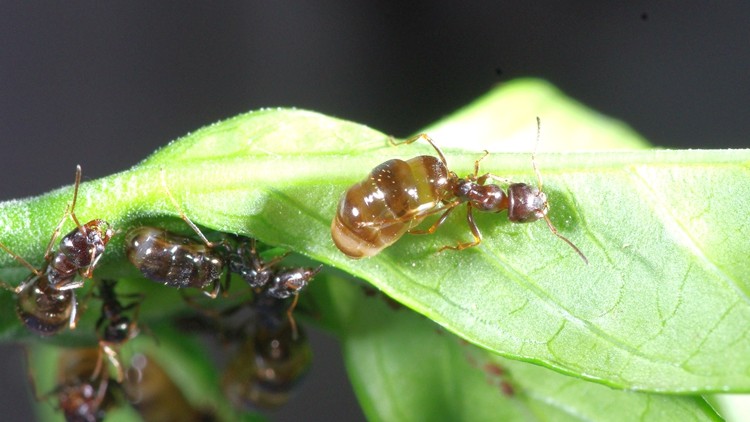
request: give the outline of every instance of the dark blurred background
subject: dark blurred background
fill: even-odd
[[[314,2],[258,1],[189,4],[185,2],[2,2],[0,14],[0,200],[35,195],[72,182],[73,167],[80,162],[88,180],[126,169],[165,143],[209,123],[260,107],[294,106],[360,122],[396,136],[405,136],[448,114],[502,82],[526,75],[548,79],[574,98],[602,112],[624,120],[658,146],[680,148],[745,148],[750,128],[750,3],[741,1],[620,1],[462,2],[433,0],[427,1]],[[345,375],[336,341],[319,333],[313,337],[314,371],[288,409],[275,417],[280,420],[363,419]],[[0,376],[4,381],[0,410],[4,420],[28,420],[22,358],[16,346],[1,346]]]

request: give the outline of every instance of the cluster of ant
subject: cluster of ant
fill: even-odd
[[[161,407],[170,409],[176,394],[162,394],[173,383],[154,360],[139,353],[126,368],[119,356],[120,348],[139,334],[138,311],[144,298],[143,294],[117,295],[116,281],[94,278],[94,272],[110,240],[116,233],[105,220],[96,219],[81,225],[75,211],[82,170],[77,166],[73,202],[65,211],[47,246],[42,267],[37,268],[2,244],[1,248],[30,270],[31,274],[15,288],[1,281],[0,286],[16,294],[16,312],[26,327],[42,336],[54,335],[67,327],[75,330],[79,317],[79,305],[74,293],[92,279],[93,286],[83,303],[92,297],[101,301],[101,310],[95,325],[98,344],[94,349],[72,350],[61,354],[60,384],[53,392],[42,397],[57,396],[59,406],[68,421],[101,421],[106,411],[124,396],[147,420],[174,420],[172,416],[162,419],[150,417]],[[137,227],[127,233],[125,243],[129,260],[146,279],[175,288],[197,288],[213,299],[223,290],[228,291],[231,274],[239,275],[249,286],[253,294],[247,302],[223,312],[218,317],[227,317],[242,307],[253,309],[253,323],[244,326],[240,353],[226,370],[223,385],[230,401],[242,408],[276,408],[288,400],[290,392],[304,374],[310,363],[309,347],[303,333],[292,317],[299,293],[321,269],[278,267],[285,254],[266,262],[259,253],[254,239],[236,236],[228,237],[217,243],[210,242],[180,209],[180,216],[202,240],[198,241],[155,227]],[[72,219],[76,227],[57,242],[67,218]],[[284,300],[294,297],[291,306]],[[128,303],[122,303],[124,298],[133,299]],[[167,189],[168,196],[178,205]],[[191,305],[197,304],[184,296]]]
[[[282,405],[309,364],[310,356],[304,337],[291,316],[299,293],[321,269],[277,267],[284,255],[265,262],[257,251],[254,238],[226,237],[218,243],[210,242],[186,215],[164,184],[165,190],[181,217],[202,240],[198,241],[154,227],[138,227],[129,231],[125,241],[129,260],[147,279],[175,288],[197,288],[213,299],[228,289],[232,274],[241,277],[254,293],[249,303],[214,314],[214,321],[227,319],[241,308],[248,307],[254,311],[252,330],[226,329],[223,324],[208,324],[211,330],[219,330],[222,336],[247,340],[238,353],[239,358],[229,364],[223,387],[232,402],[273,408]],[[532,163],[538,182],[537,187],[521,183],[509,183],[507,191],[489,181],[508,181],[489,173],[479,174],[479,163],[488,153],[475,161],[473,173],[462,179],[449,169],[444,154],[427,135],[423,134],[403,142],[427,141],[439,156],[423,155],[407,160],[391,159],[374,168],[367,177],[347,190],[342,197],[331,225],[332,242],[348,257],[357,259],[376,255],[406,234],[433,234],[459,205],[467,204],[466,218],[474,241],[444,246],[440,250],[461,250],[479,245],[482,237],[473,216],[473,210],[497,213],[507,210],[509,221],[516,223],[544,220],[553,234],[567,243],[588,264],[587,258],[571,241],[559,233],[548,217],[549,206],[533,154]],[[17,294],[17,314],[28,328],[44,336],[57,333],[67,325],[73,330],[78,319],[77,304],[74,291],[84,286],[85,280],[93,278],[93,272],[114,232],[105,221],[97,219],[82,225],[74,214],[81,174],[78,166],[72,204],[57,227],[47,247],[42,268],[36,268],[1,244],[1,248],[31,270],[31,275],[15,288],[3,283],[3,287]],[[127,396],[145,396],[124,375],[123,367],[118,358],[118,349],[138,333],[137,314],[143,296],[124,306],[115,291],[116,281],[98,280],[94,295],[102,302],[101,314],[96,324],[99,341],[95,365],[72,365],[58,391],[60,405],[69,420],[100,420],[107,405],[111,403],[109,386],[124,383]],[[75,222],[76,228],[63,237],[56,249],[55,243],[68,216]],[[414,229],[424,218],[439,214],[439,218],[426,230]],[[116,379],[111,381],[105,360],[116,370]],[[82,356],[71,358],[73,362],[92,361],[82,352]],[[149,379],[150,375],[139,369],[137,379]],[[288,306],[284,300],[294,296],[294,302]]]

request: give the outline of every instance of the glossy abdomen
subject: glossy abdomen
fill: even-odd
[[[221,276],[224,265],[223,259],[215,253],[207,246],[196,242],[191,239],[176,235],[155,227],[138,227],[129,232],[126,239],[127,255],[132,264],[138,268],[145,278],[176,288],[204,288]]]
[[[387,161],[374,168],[366,179],[352,186],[341,198],[331,229],[333,241],[340,250],[351,258],[359,258],[373,256],[396,241],[411,227],[421,222],[423,218],[440,205],[450,194],[447,189],[448,181],[448,172],[445,166],[436,156],[420,156],[405,161],[397,159]]]
[[[65,328],[69,324],[75,305],[75,298],[72,290],[58,290],[51,286],[46,273],[36,277],[33,282],[28,283],[24,289],[18,294],[16,311],[19,317],[28,328],[43,336],[53,335]]]

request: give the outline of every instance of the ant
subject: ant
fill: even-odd
[[[375,167],[367,178],[349,188],[341,198],[331,226],[331,235],[336,246],[346,255],[356,259],[375,255],[398,240],[406,232],[413,234],[432,234],[444,223],[452,211],[462,203],[467,204],[467,223],[475,240],[451,246],[443,246],[439,251],[448,249],[461,250],[479,245],[483,239],[473,217],[473,210],[497,213],[507,209],[509,221],[516,223],[532,222],[543,218],[552,233],[567,243],[588,264],[587,258],[571,241],[558,232],[548,217],[549,205],[546,195],[542,190],[542,179],[536,164],[535,154],[532,154],[532,166],[537,176],[538,186],[534,187],[523,183],[510,183],[506,192],[499,186],[487,181],[506,181],[492,173],[479,174],[479,163],[490,153],[486,150],[483,156],[475,161],[473,173],[462,179],[448,169],[447,161],[442,152],[428,135],[421,134],[400,143],[390,140],[393,145],[409,144],[422,139],[428,142],[437,152],[438,157],[426,155],[415,157],[408,160],[391,159]],[[425,230],[411,229],[427,217],[442,212],[438,220]],[[540,121],[537,117],[537,144],[540,136]]]
[[[82,225],[75,214],[75,209],[81,178],[81,168],[79,164],[76,168],[73,202],[65,211],[63,217],[54,231],[45,252],[43,269],[37,269],[0,242],[0,248],[30,270],[31,274],[20,284],[14,288],[0,281],[0,287],[13,292],[17,295],[17,313],[19,317],[28,328],[44,336],[54,334],[62,330],[67,322],[70,329],[74,329],[77,323],[77,303],[73,291],[83,286],[84,280],[76,277],[91,278],[94,270],[103,254],[107,244],[115,232],[106,221],[96,219]],[[75,223],[77,227],[61,238],[57,251],[53,251],[53,247],[60,234],[63,225],[69,216]]]
[[[57,397],[58,408],[63,414],[67,421],[98,422],[103,420],[107,410],[116,404],[117,399],[112,388],[115,384],[110,382],[108,372],[97,371],[101,360],[100,350],[96,347],[85,348],[62,349],[59,353],[57,359],[58,364],[57,385],[53,390],[43,396],[39,396],[35,381],[29,368],[28,376],[33,391],[38,401],[49,400],[53,395]],[[27,348],[27,362],[30,362],[29,352]]]
[[[101,280],[97,297],[102,301],[101,314],[95,325],[98,332],[100,351],[104,353],[117,372],[117,381],[121,382],[123,378],[123,369],[118,357],[118,350],[123,344],[137,336],[139,332],[137,324],[138,311],[144,296],[140,294],[127,295],[132,298],[136,296],[137,300],[126,305],[121,303],[115,291],[116,281],[110,280]],[[133,309],[133,318],[128,318],[124,313]],[[102,370],[100,364],[97,370]]]
[[[238,246],[229,255],[229,272],[239,274],[256,293],[256,301],[265,298],[278,301],[294,296],[293,302],[287,311],[287,316],[292,326],[293,332],[296,332],[296,324],[292,316],[292,312],[297,304],[300,292],[322,268],[322,265],[315,269],[311,268],[276,268],[276,266],[287,254],[279,256],[268,262],[264,262],[257,251],[255,239],[250,238],[239,242]]]
[[[67,421],[98,422],[103,420],[108,409],[114,406],[116,400],[111,388],[114,384],[110,382],[108,371],[100,371],[101,357],[99,348],[84,348],[82,349],[69,349],[62,352],[58,358],[59,372],[58,378],[60,383],[56,389],[59,405]]]

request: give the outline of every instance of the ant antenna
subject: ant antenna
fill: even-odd
[[[564,241],[575,250],[578,255],[582,258],[586,265],[590,264],[587,258],[582,252],[574,243],[560,233],[552,223],[546,211],[549,209],[549,205],[546,200],[544,203],[543,217],[551,232],[556,236]],[[540,142],[541,126],[540,118],[537,115],[536,119],[537,123],[537,133],[536,144],[532,156],[532,166],[537,177],[538,181],[538,189],[539,193],[543,193],[543,184],[540,171],[539,172],[535,157]]]
[[[537,115],[536,119],[537,123],[537,134],[535,147],[532,153],[532,166],[538,180],[538,189],[541,193],[543,190],[543,184],[540,171],[539,172],[535,157],[537,151],[540,143],[541,131],[541,124],[540,119]]]
[[[160,169],[161,183],[167,195],[172,203],[178,211],[180,216],[193,230],[210,249],[215,245],[207,239],[199,228],[187,217],[182,208],[176,200],[169,189],[165,177],[165,173],[164,168]]]
[[[558,231],[555,227],[551,222],[548,216],[545,213],[544,219],[552,233],[564,241],[576,251],[578,255],[582,258],[586,265],[590,264],[587,257],[583,254],[581,250],[567,238],[558,232]]]
[[[75,213],[75,208],[81,180],[81,175],[82,171],[80,165],[76,165],[76,172],[74,190],[74,194],[72,204],[70,208],[70,215],[73,220],[80,231],[85,234],[86,230],[84,226],[80,224]]]
[[[293,301],[289,308],[287,310],[286,314],[291,326],[292,332],[292,339],[296,341],[299,337],[297,324],[295,319],[292,313],[296,307],[299,299],[299,294],[295,294]]]

